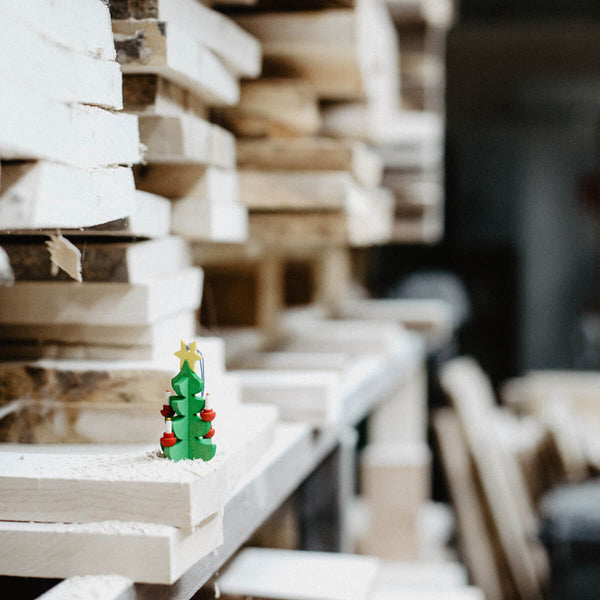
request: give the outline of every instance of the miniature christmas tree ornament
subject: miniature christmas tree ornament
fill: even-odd
[[[200,459],[207,461],[215,457],[216,447],[211,438],[215,434],[211,424],[215,417],[215,412],[207,406],[207,400],[204,395],[204,359],[196,347],[198,343],[192,342],[187,346],[182,339],[180,350],[174,353],[180,360],[180,372],[170,381],[175,395],[170,395],[167,389],[168,404],[164,404],[160,414],[165,417],[166,430],[160,442],[165,457],[175,461],[183,459]],[[200,376],[195,371],[195,364],[198,360],[200,367]]]

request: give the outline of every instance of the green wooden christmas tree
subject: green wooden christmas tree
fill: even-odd
[[[187,345],[181,340],[181,349],[174,354],[180,359],[180,371],[171,381],[175,395],[169,396],[169,405],[164,405],[161,414],[166,418],[167,430],[161,440],[161,447],[166,457],[175,461],[187,458],[192,459],[200,458],[205,461],[212,459],[216,451],[216,446],[212,440],[214,433],[212,425],[215,415],[214,411],[207,408],[204,393],[204,361],[202,356],[196,348],[196,341]],[[200,361],[200,377],[194,370],[196,361]]]

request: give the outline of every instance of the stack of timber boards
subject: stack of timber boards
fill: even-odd
[[[119,453],[97,454],[67,449],[54,453],[25,451],[18,445],[13,452],[10,445],[0,453],[0,487],[2,499],[0,513],[0,539],[3,547],[11,549],[0,556],[0,573],[4,575],[59,578],[81,575],[117,574],[138,582],[170,584],[204,556],[217,548],[223,541],[223,507],[228,497],[269,448],[277,418],[276,409],[266,406],[233,406],[220,408],[217,404],[218,416],[223,419],[223,427],[218,428],[218,452],[211,462],[185,460],[176,463],[164,458],[159,451],[123,447]],[[136,426],[133,420],[120,426],[131,430]]]
[[[381,2],[368,0],[347,8],[324,8],[309,4],[314,10],[279,12],[263,12],[289,9],[288,2],[259,3],[252,14],[232,14],[236,21],[261,41],[264,55],[263,79],[243,84],[240,105],[234,109],[220,109],[216,111],[221,121],[238,135],[238,164],[240,168],[242,198],[249,208],[251,236],[271,246],[370,245],[387,242],[391,232],[392,196],[381,186],[382,163],[372,151],[350,139],[323,138],[320,101],[369,98],[380,105],[384,103],[398,104],[396,48],[390,42],[391,23]]]
[[[111,112],[122,109],[121,74],[115,56],[108,9],[101,0],[65,1],[51,6],[49,2],[12,2],[4,0],[0,3],[2,15],[0,46],[3,58],[0,74],[3,84],[0,93],[0,158],[2,162],[2,176],[0,192],[0,229],[13,231],[52,227],[71,228],[87,227],[130,216],[134,209],[134,189],[131,169],[121,166],[137,163],[141,158],[136,117]]]
[[[1,242],[14,275],[15,285],[0,287],[1,358],[118,358],[138,352],[137,358],[159,359],[165,356],[162,340],[175,328],[183,338],[194,334],[194,314],[200,305],[202,272],[192,267],[182,240],[168,237],[170,208],[167,200],[136,191],[130,165],[142,161],[137,116],[113,112],[122,108],[122,76],[116,57],[109,10],[101,0],[64,0],[60,2],[2,2],[2,48],[7,59],[0,98],[3,122],[0,128],[0,153],[3,173],[0,200],[0,229],[5,233]],[[135,243],[132,238],[157,238]],[[42,234],[51,235],[46,248]]]
[[[442,132],[434,133],[435,122],[443,127],[445,79],[445,40],[453,19],[453,4],[451,0],[432,2],[428,0],[386,0],[398,33],[402,60],[401,65],[402,108],[407,119],[407,126],[414,128],[413,135],[417,136],[420,126],[424,142],[429,135],[429,142],[414,147],[416,151],[412,157],[406,148],[386,149],[383,154],[386,160],[385,185],[392,189],[396,198],[396,219],[393,239],[405,241],[437,242],[443,234],[443,203]]]
[[[239,99],[239,77],[257,77],[261,66],[261,49],[258,41],[227,17],[205,6],[198,0],[169,0],[147,1],[117,0],[110,3],[118,59],[124,74],[124,109],[139,116],[141,141],[146,146],[145,165],[134,169],[137,189],[167,197],[172,203],[171,231],[187,239],[218,242],[242,242],[247,238],[248,226],[247,210],[240,201],[238,176],[235,167],[235,142],[231,133],[208,120],[210,106],[236,104]]]

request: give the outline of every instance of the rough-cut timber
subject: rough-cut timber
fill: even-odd
[[[63,282],[17,282],[13,286],[0,288],[0,324],[78,324],[101,325],[145,325],[181,310],[199,308],[202,285],[202,271],[197,268],[188,268],[157,280],[153,280],[140,284],[92,282],[83,284]]]
[[[119,20],[113,21],[117,59],[121,65],[124,74],[135,73],[152,73],[161,75],[196,93],[210,105],[235,104],[239,99],[239,84],[235,78],[211,51],[169,23],[147,19],[145,20]]]
[[[73,240],[82,253],[82,276],[84,282],[100,281],[137,283],[150,279],[166,276],[170,273],[192,265],[187,246],[180,238],[172,236],[150,241],[126,242],[107,242],[95,243],[91,240]],[[8,255],[16,281],[70,281],[70,276],[61,271],[54,276],[51,272],[50,255],[42,239],[34,238],[10,237],[0,241],[0,245]]]
[[[216,53],[237,76],[254,77],[259,76],[261,65],[261,50],[259,42],[229,18],[205,6],[196,0],[111,0],[110,9],[112,17],[116,20],[125,19],[154,19],[171,24],[179,29],[195,41]]]
[[[30,163],[3,163],[0,191],[0,231],[46,228],[75,228],[91,226],[126,217],[134,212],[134,183],[131,170],[123,167],[80,169],[43,161]]]
[[[20,89],[26,89],[43,97],[68,102],[77,102],[95,105],[118,110],[122,107],[122,79],[119,65],[114,61],[95,58],[87,53],[76,52],[58,43],[54,43],[9,13],[3,13],[0,25],[0,78],[3,83],[3,88],[15,85]]]
[[[30,91],[26,92],[9,78],[0,89],[0,155],[3,160],[18,159],[45,159],[84,168],[117,165],[132,165],[141,161],[137,116],[110,112],[97,107],[78,104],[67,104],[46,99]]]

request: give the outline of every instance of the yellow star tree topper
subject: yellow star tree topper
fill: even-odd
[[[181,349],[173,354],[180,359],[180,369],[183,368],[184,363],[187,362],[191,370],[195,372],[195,362],[200,360],[201,356],[200,352],[197,349],[197,343],[195,340],[188,345],[181,339]]]

